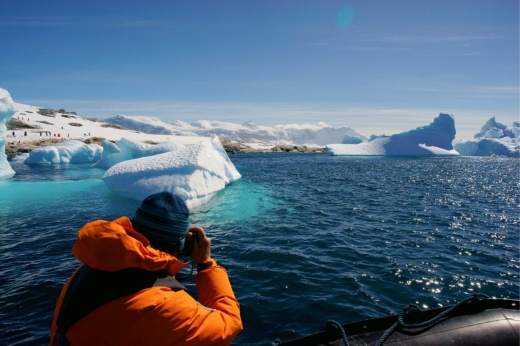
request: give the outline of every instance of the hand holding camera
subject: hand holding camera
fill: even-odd
[[[186,255],[190,255],[194,262],[198,265],[207,261],[210,257],[211,239],[207,237],[202,227],[198,226],[191,226],[187,234],[183,251]]]

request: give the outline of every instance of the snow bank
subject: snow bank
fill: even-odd
[[[213,140],[191,145],[173,145],[170,151],[123,161],[115,164],[107,170],[102,179],[110,190],[124,197],[140,200],[156,192],[167,191],[174,193],[184,199],[189,207],[195,207],[205,203],[228,184],[240,178],[241,176],[227,155],[219,140],[215,136]]]
[[[420,127],[410,131],[386,137],[377,137],[369,141],[364,141],[358,144],[330,144],[326,146],[327,151],[333,155],[366,155],[370,156],[374,155],[391,156],[448,156],[459,155],[459,153],[453,149],[452,143],[456,133],[453,115],[442,113],[429,125]]]
[[[13,102],[9,93],[5,90],[0,88],[0,178],[12,177],[15,173],[7,160],[7,157],[5,153],[6,133],[7,132],[6,123],[16,112],[14,106]]]

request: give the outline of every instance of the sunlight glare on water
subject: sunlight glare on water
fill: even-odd
[[[212,241],[212,254],[227,270],[241,309],[245,328],[235,341],[237,345],[266,345],[277,338],[288,340],[320,330],[328,319],[347,322],[400,312],[403,307],[411,303],[430,308],[452,304],[474,293],[483,293],[494,297],[519,299],[519,188],[517,160],[494,158],[411,159],[333,157],[319,154],[240,154],[230,157],[243,178],[225,188],[207,204],[191,211],[190,223],[203,225]],[[87,222],[99,219],[112,220],[123,215],[132,216],[140,202],[119,197],[109,191],[100,178],[103,171],[71,166],[67,167],[21,167],[16,176],[0,184],[0,264],[0,281],[6,284],[0,295],[0,324],[7,332],[0,335],[0,344],[19,345],[40,345],[48,342],[48,331],[56,298],[64,282],[78,265],[70,252],[78,230]],[[187,280],[186,286],[193,292],[194,282]]]

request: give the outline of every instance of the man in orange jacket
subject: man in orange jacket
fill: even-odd
[[[225,269],[217,264],[210,256],[210,240],[201,227],[189,227],[189,212],[184,201],[177,196],[166,192],[148,196],[141,204],[132,220],[125,216],[113,221],[98,220],[87,224],[80,230],[72,252],[83,263],[66,283],[58,299],[52,324],[50,345],[229,345],[243,327],[240,315],[239,304],[234,295]],[[197,265],[196,283],[198,302],[172,277],[188,264],[177,260],[180,251],[185,248],[184,243],[192,244],[191,258]]]

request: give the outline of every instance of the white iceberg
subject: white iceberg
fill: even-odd
[[[153,144],[138,142],[125,138],[123,138],[115,143],[108,141],[103,141],[102,146],[103,148],[101,160],[94,165],[96,167],[108,168],[120,162],[159,154],[177,150],[183,147],[183,145],[172,141],[165,141],[158,144]]]
[[[6,122],[16,113],[13,102],[9,93],[5,89],[0,88],[0,178],[6,178],[11,177],[16,173],[11,167],[8,161],[5,153],[6,133],[7,129]]]
[[[363,141],[358,144],[330,144],[326,146],[327,151],[333,155],[368,156],[449,156],[460,155],[451,145],[456,133],[454,119],[452,114],[440,113],[438,117],[429,125],[417,128],[413,130],[390,136],[378,137],[373,137],[368,141]],[[346,140],[351,141],[351,139]]]
[[[480,132],[475,135],[473,140],[459,140],[454,142],[454,147],[461,155],[468,156],[497,156],[520,157],[520,147],[519,143],[520,127],[520,122],[514,122],[512,126],[508,127],[496,121],[495,117],[492,117],[485,123]]]
[[[214,137],[211,141],[203,141],[199,143],[190,145],[183,145],[177,144],[173,146],[171,151],[124,161],[116,164],[107,170],[103,177],[104,181],[109,189],[119,195],[137,200],[142,200],[153,193],[168,191],[178,195],[184,200],[190,208],[198,206],[205,203],[231,182],[238,180],[241,176],[227,155],[218,138]],[[168,146],[164,143],[162,148]]]
[[[31,151],[25,161],[28,164],[65,164],[69,163],[73,164],[90,163],[96,162],[101,159],[102,147],[97,144],[86,144],[80,141],[74,140],[68,140],[61,143],[54,145],[39,147]]]

